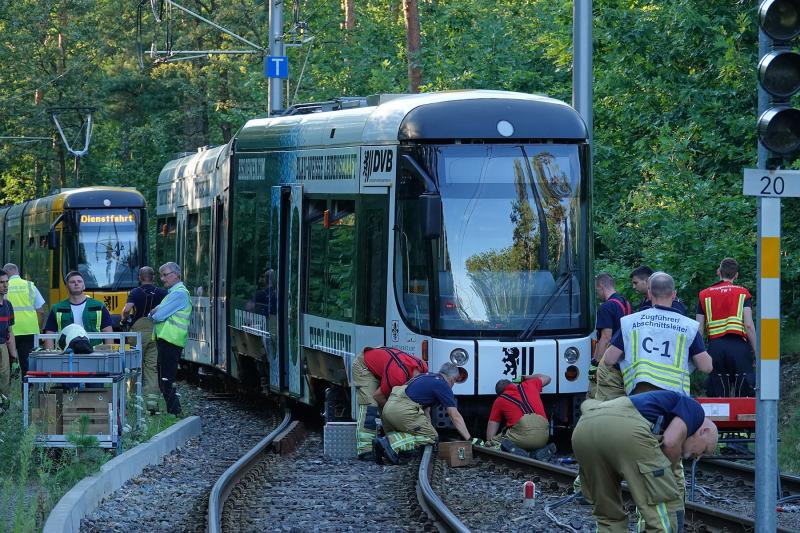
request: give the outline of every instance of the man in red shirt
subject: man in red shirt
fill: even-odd
[[[517,447],[527,452],[544,448],[549,439],[549,423],[541,399],[541,390],[550,383],[551,378],[543,374],[535,374],[522,377],[521,384],[513,383],[506,379],[499,380],[496,385],[496,391],[499,397],[494,401],[487,426],[486,437],[487,442],[496,442],[508,439]],[[506,425],[506,429],[498,435],[499,428],[504,421]]]
[[[360,458],[369,459],[368,455],[372,450],[372,442],[376,435],[374,419],[377,415],[378,408],[382,408],[394,387],[403,385],[418,374],[426,373],[428,369],[427,364],[417,357],[392,347],[368,348],[355,358],[352,365],[352,380],[357,389],[358,414],[357,419],[357,450]]]
[[[751,296],[747,288],[734,284],[739,275],[739,264],[732,258],[724,258],[717,271],[720,281],[700,292],[696,319],[699,323],[701,333],[705,325],[708,333],[708,350],[713,362],[713,369],[706,383],[706,394],[711,397],[735,396],[754,396],[755,375],[754,370],[754,355],[756,348],[756,333],[752,316]]]

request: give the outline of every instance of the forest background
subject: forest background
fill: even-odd
[[[674,274],[680,295],[692,311],[698,291],[716,280],[715,269],[724,256],[733,256],[742,264],[741,283],[755,290],[756,200],[742,195],[742,168],[756,166],[756,135],[757,2],[740,0],[594,0],[594,217],[596,269],[612,272],[629,294],[628,272],[642,262]],[[243,49],[242,43],[175,9],[158,24],[151,8],[163,2],[143,2],[141,22],[137,16],[137,0],[0,0],[0,136],[46,137],[44,141],[0,141],[0,203],[14,203],[72,184],[72,158],[65,151],[47,109],[58,106],[92,106],[95,127],[88,155],[81,161],[78,185],[112,184],[138,187],[154,206],[156,178],[164,164],[181,152],[228,141],[248,119],[266,114],[267,87],[261,56],[215,55],[177,62],[157,62],[136,50],[162,49],[171,37],[173,50]],[[290,67],[289,94],[292,103],[410,90],[405,6],[417,4],[421,48],[411,59],[422,91],[481,88],[544,94],[570,102],[572,73],[572,1],[558,0],[354,0],[332,1],[308,0],[294,3],[314,40],[310,45],[289,48]],[[269,4],[262,0],[182,0],[182,5],[266,48]],[[800,212],[794,199],[784,201],[782,277],[784,325],[796,330],[800,307],[795,287],[800,287]],[[80,147],[84,139],[73,122],[69,140]],[[283,14],[289,28],[294,20],[293,3],[286,3]]]

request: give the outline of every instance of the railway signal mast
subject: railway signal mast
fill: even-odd
[[[790,106],[790,98],[800,90],[800,55],[791,49],[800,33],[800,0],[761,0],[759,6],[758,123],[758,169],[745,169],[744,194],[758,196],[758,290],[757,327],[759,339],[756,356],[757,362],[756,483],[755,519],[757,532],[772,532],[776,530],[777,456],[777,418],[780,387],[780,249],[781,197],[800,196],[800,172],[783,170],[782,165],[800,152],[800,111]]]

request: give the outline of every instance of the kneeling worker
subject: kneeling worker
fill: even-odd
[[[527,376],[523,376],[521,383],[517,384],[505,379],[499,380],[496,385],[497,398],[492,405],[486,432],[486,439],[488,444],[497,444],[507,438],[516,446],[527,452],[543,449],[549,440],[549,423],[540,397],[542,389],[550,383],[551,378],[543,374],[534,374]],[[498,432],[502,422],[506,422],[506,428],[498,436]],[[544,454],[537,458],[544,459]]]
[[[456,383],[463,382],[466,378],[457,365],[445,362],[437,373],[422,374],[410,380],[407,384],[394,388],[383,409],[382,416],[383,426],[386,432],[386,437],[376,438],[373,444],[376,462],[382,463],[384,457],[393,464],[399,464],[398,451],[413,451],[416,447],[434,443],[439,436],[431,422],[429,409],[439,404],[445,408],[455,428],[465,441],[472,438],[456,405],[456,401],[451,388]]]
[[[573,449],[580,465],[580,475],[585,496],[594,503],[594,514],[599,532],[617,532],[628,531],[629,518],[625,512],[620,484],[625,479],[635,504],[647,524],[647,531],[669,532],[675,531],[684,511],[684,504],[671,465],[683,458],[696,458],[715,449],[718,436],[717,428],[711,420],[706,418],[702,406],[695,400],[683,394],[672,391],[653,391],[603,402],[588,400],[581,405],[582,415],[573,433],[572,439]]]
[[[374,420],[378,412],[378,407],[383,407],[393,388],[404,384],[420,373],[426,373],[428,369],[427,364],[417,357],[389,347],[367,348],[355,358],[352,364],[352,380],[357,389],[358,412],[357,421],[357,449],[359,457],[365,458],[372,449],[372,442],[376,435],[375,423],[366,424],[367,418]]]

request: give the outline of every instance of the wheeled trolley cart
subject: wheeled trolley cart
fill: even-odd
[[[126,427],[126,400],[128,389],[135,385],[136,395],[141,403],[142,360],[139,333],[88,333],[89,339],[118,341],[114,344],[100,344],[89,354],[76,354],[48,349],[32,351],[29,357],[29,371],[23,378],[23,421],[25,429],[33,422],[40,428],[34,443],[47,447],[72,447],[69,434],[83,434],[95,437],[99,447],[121,450],[123,433]],[[42,334],[35,337],[36,347],[43,340],[56,340],[58,334]],[[123,341],[136,338],[136,348],[128,347]],[[141,424],[142,410],[136,409],[136,426]]]

